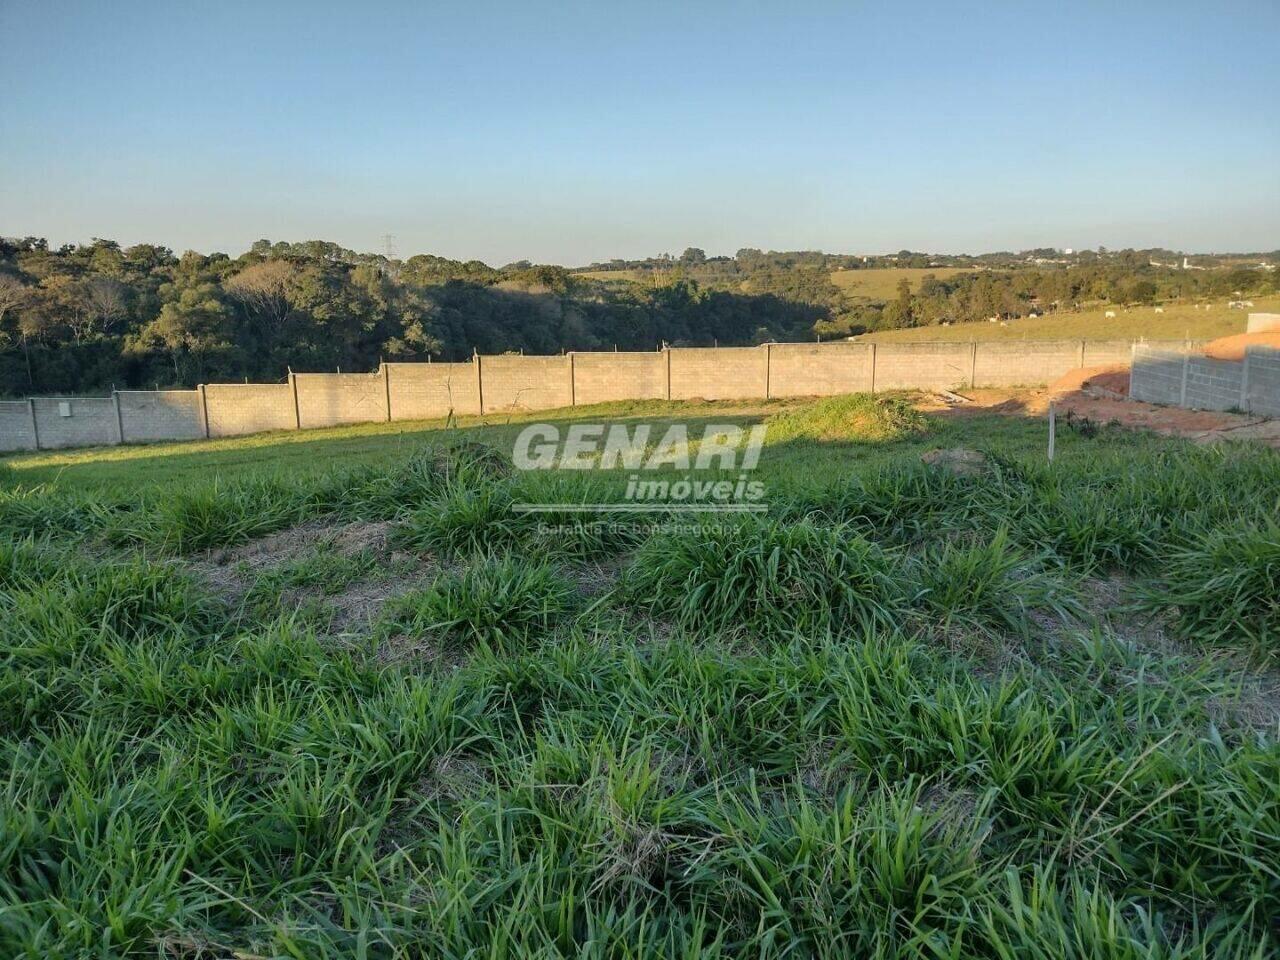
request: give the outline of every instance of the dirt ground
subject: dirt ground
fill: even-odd
[[[950,395],[963,398],[964,402],[954,401],[944,395],[935,395],[918,404],[923,411],[950,416],[966,416],[995,413],[1041,418],[1046,417],[1052,400],[1059,415],[1070,413],[1102,423],[1114,421],[1129,427],[1148,430],[1164,435],[1186,437],[1200,443],[1210,443],[1222,440],[1254,440],[1280,449],[1280,421],[1232,413],[1188,410],[1133,401],[1086,377],[1084,386],[1072,389],[1063,385],[1042,389],[973,389]],[[1104,385],[1114,377],[1108,377],[1102,380]]]

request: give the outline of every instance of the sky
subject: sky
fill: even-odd
[[[781,2],[514,3],[86,2],[0,0],[0,236],[45,236],[54,244],[103,238],[238,255],[257,239],[328,239],[357,250],[381,251],[388,233],[399,257],[426,252],[499,264],[521,259],[574,265],[701,247],[713,256],[748,247],[854,253],[1150,246],[1202,252],[1280,249],[1280,3],[1148,3],[888,4]]]

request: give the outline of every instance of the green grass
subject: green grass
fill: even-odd
[[[846,296],[871,300],[886,301],[894,299],[898,296],[898,286],[903,279],[907,280],[913,292],[918,292],[921,280],[927,276],[933,276],[940,280],[945,280],[958,275],[977,272],[960,268],[876,268],[834,271],[831,275],[831,280]]]
[[[31,957],[1005,957],[1264,958],[1280,950],[1280,747],[1275,654],[1280,455],[1231,443],[1212,448],[1115,429],[1059,434],[1055,464],[1045,463],[1043,423],[1011,417],[924,418],[891,399],[840,398],[813,403],[632,404],[463,424],[379,425],[201,443],[10,457],[0,475],[0,956]],[[561,529],[574,515],[517,516],[510,504],[622,501],[629,471],[513,472],[505,458],[523,421],[570,417],[772,426],[758,471],[769,510],[763,517],[619,518]],[[984,473],[964,478],[920,463],[925,450],[960,445],[988,454]],[[332,632],[308,604],[374,611]]]
[[[1205,302],[1211,309],[1197,309],[1195,302],[1164,304],[1158,314],[1154,306],[1126,307],[1107,304],[1074,310],[1066,310],[1009,321],[1004,326],[991,322],[958,323],[947,326],[934,325],[903,330],[881,331],[866,335],[863,339],[887,342],[930,341],[1095,339],[1213,339],[1245,332],[1248,312],[1280,311],[1280,298],[1259,298],[1249,310],[1227,309],[1225,297]],[[1114,318],[1106,317],[1108,311],[1116,312]]]
[[[767,419],[770,440],[775,443],[797,440],[882,444],[926,432],[926,418],[913,408],[907,398],[856,394],[826,398],[800,409],[781,412]]]

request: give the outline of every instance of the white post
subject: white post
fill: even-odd
[[[1246,347],[1242,365],[1241,389],[1240,394],[1240,408],[1243,412],[1247,413],[1251,412],[1249,408],[1249,396],[1248,392],[1249,384],[1250,360],[1250,350]]]
[[[1054,400],[1049,402],[1048,421],[1049,430],[1048,437],[1048,462],[1052,464],[1055,454],[1056,424],[1056,410]]]
[[[34,445],[36,450],[41,450],[38,425],[35,409],[34,399],[29,397],[27,400]]]
[[[117,428],[117,444],[124,444],[123,420],[119,400],[119,393],[113,388],[111,397],[113,404]]]

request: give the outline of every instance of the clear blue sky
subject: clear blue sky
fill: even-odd
[[[44,235],[56,243],[102,237],[237,254],[255,239],[327,239],[371,251],[391,232],[399,253],[432,252],[499,263],[521,258],[573,264],[701,246],[714,255],[744,246],[853,252],[1157,245],[1203,251],[1280,248],[1280,3],[855,4],[851,3],[553,3],[85,2],[0,0],[0,235]]]

